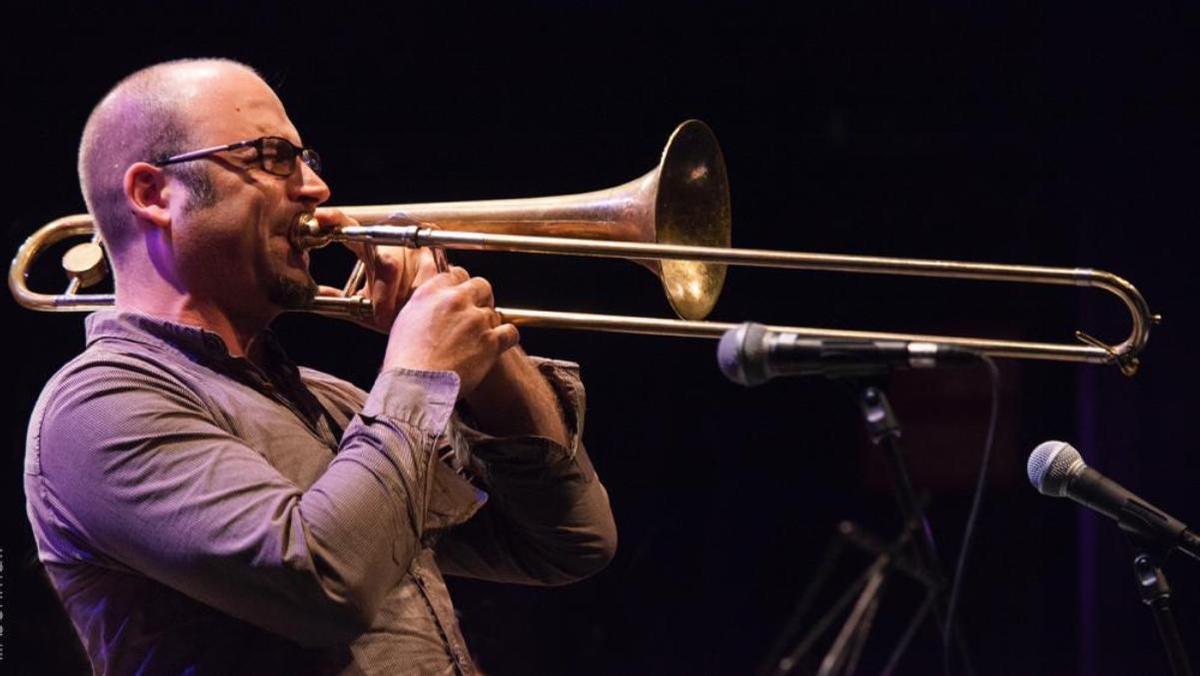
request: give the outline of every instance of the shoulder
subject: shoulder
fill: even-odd
[[[57,403],[83,404],[97,397],[121,393],[131,394],[149,390],[166,395],[179,396],[198,401],[188,384],[190,379],[186,368],[176,363],[171,355],[143,349],[126,350],[107,341],[100,341],[89,346],[86,350],[59,369],[50,379],[42,391],[39,403],[47,406]]]
[[[134,422],[157,421],[161,425],[172,425],[175,412],[187,411],[193,414],[207,410],[203,400],[180,367],[163,354],[157,354],[152,351],[126,350],[105,340],[93,344],[57,371],[45,385],[38,399],[29,423],[26,450],[26,470],[30,473],[41,473],[45,452],[50,449],[94,448],[105,443],[117,441],[131,442],[129,433]]]
[[[207,410],[198,380],[177,357],[152,350],[124,349],[122,345],[99,340],[59,369],[45,385],[36,404],[30,425],[30,437],[37,436],[50,427],[68,436],[83,434],[109,423],[118,425],[137,417],[156,416],[171,410]]]

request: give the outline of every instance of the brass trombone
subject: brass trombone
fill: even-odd
[[[678,319],[498,308],[504,320],[520,326],[565,328],[687,337],[717,338],[737,324],[703,321],[719,297],[727,265],[736,265],[1093,287],[1115,294],[1131,313],[1131,332],[1123,342],[1109,345],[1080,331],[1075,335],[1083,344],[1046,343],[977,338],[782,326],[767,327],[815,338],[920,341],[950,344],[995,356],[1118,365],[1127,376],[1135,373],[1152,325],[1161,321],[1132,284],[1109,272],[1097,270],[730,248],[730,200],[724,159],[712,131],[703,123],[692,119],[677,127],[668,141],[658,166],[638,179],[609,189],[573,195],[504,200],[342,207],[342,211],[363,224],[326,229],[311,218],[300,220],[293,233],[293,243],[306,248],[340,242],[628,258],[657,273]],[[17,302],[30,309],[49,311],[91,311],[113,305],[113,295],[79,294],[79,290],[104,278],[104,255],[88,214],[56,219],[27,238],[10,267],[9,286]],[[66,237],[92,235],[92,241],[72,248],[63,260],[71,282],[64,294],[53,295],[31,292],[24,279],[37,254]],[[317,297],[310,311],[347,319],[371,314],[369,302],[351,294],[361,276],[361,263],[345,286],[344,298]]]

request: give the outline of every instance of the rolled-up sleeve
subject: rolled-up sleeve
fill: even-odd
[[[490,498],[471,520],[449,531],[437,544],[438,562],[444,573],[511,583],[550,585],[569,583],[600,571],[616,553],[617,533],[606,490],[596,474],[582,441],[585,401],[577,365],[569,362],[532,358],[557,395],[571,445],[566,447],[548,438],[536,436],[492,437],[465,425],[461,435],[470,458],[466,464],[481,476]]]
[[[108,566],[133,570],[224,612],[307,646],[347,642],[367,627],[384,598],[408,570],[422,545],[433,451],[451,416],[460,383],[454,373],[393,370],[380,374],[362,410],[346,429],[338,453],[312,485],[303,490],[279,472],[259,453],[218,424],[200,397],[149,361],[115,355],[66,368],[40,404],[31,428],[33,481],[28,483],[31,514],[45,532],[43,559],[95,559]],[[70,543],[87,543],[85,552]]]

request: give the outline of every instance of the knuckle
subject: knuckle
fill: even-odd
[[[479,327],[481,331],[486,331],[491,328],[490,316],[483,309],[476,306],[472,317],[473,323]]]
[[[410,297],[410,300],[414,300],[423,299],[437,291],[435,287],[427,284],[418,286],[414,289]]]
[[[469,292],[461,285],[457,285],[447,288],[447,294],[449,297],[449,301],[455,308],[465,309],[473,306]]]

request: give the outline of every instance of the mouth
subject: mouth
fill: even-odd
[[[307,248],[304,241],[305,236],[319,231],[320,227],[314,212],[309,211],[305,211],[297,214],[290,220],[285,234],[293,248],[298,249],[303,249]]]
[[[306,211],[299,213],[291,219],[283,236],[288,242],[288,260],[290,264],[307,270],[310,264],[309,247],[303,246],[301,236],[307,227],[316,227],[316,219],[313,212]]]

